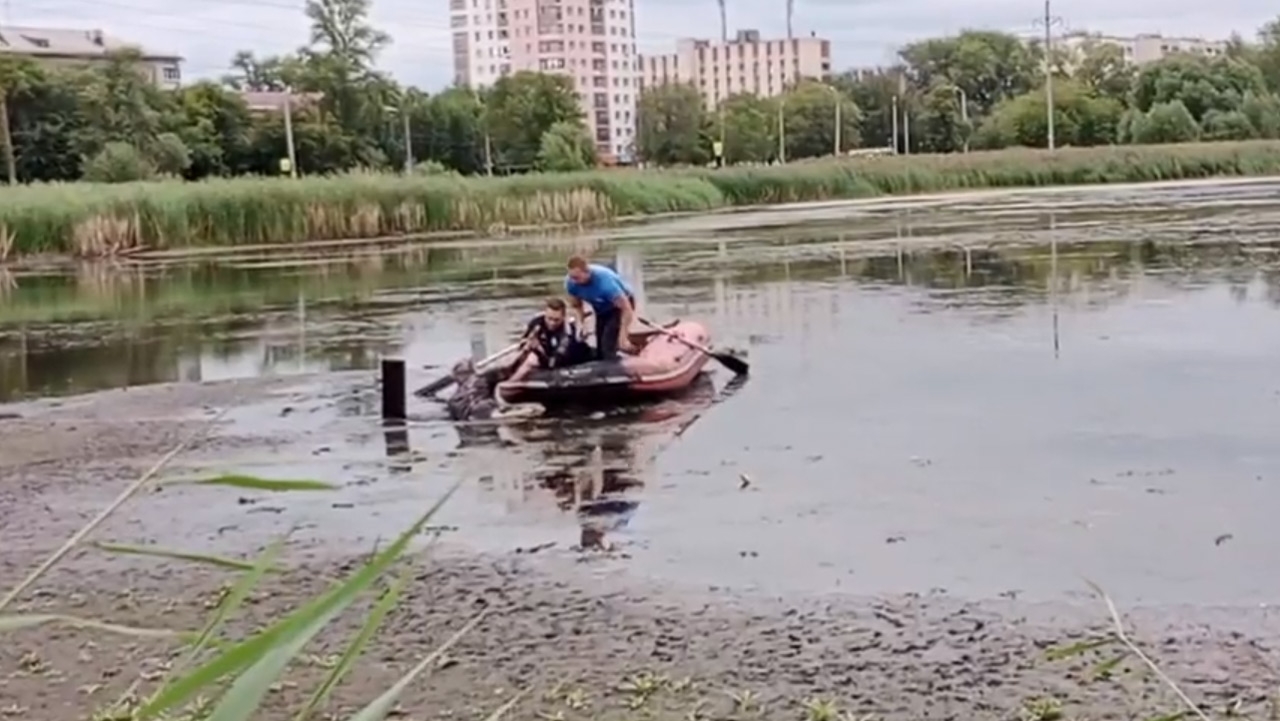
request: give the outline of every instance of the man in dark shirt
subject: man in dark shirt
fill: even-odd
[[[572,319],[566,318],[566,304],[561,298],[552,297],[547,300],[543,312],[528,323],[523,340],[525,356],[507,382],[518,382],[538,368],[548,369],[559,368],[580,364],[591,359],[592,351],[582,339],[578,327]]]

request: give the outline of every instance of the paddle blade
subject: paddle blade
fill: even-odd
[[[434,395],[448,387],[454,383],[454,378],[451,376],[445,376],[434,381],[414,391],[414,395],[418,397],[428,397]]]
[[[748,375],[749,371],[749,364],[744,360],[735,356],[725,353],[713,353],[712,355],[715,359],[732,372],[740,376]]]

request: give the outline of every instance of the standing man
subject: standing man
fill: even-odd
[[[621,351],[630,353],[634,351],[628,332],[635,318],[634,297],[630,288],[615,271],[602,265],[588,263],[583,257],[574,255],[568,260],[565,287],[580,328],[584,320],[584,304],[590,304],[595,315],[596,355],[599,360],[612,360]]]

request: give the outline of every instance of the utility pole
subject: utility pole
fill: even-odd
[[[891,120],[892,126],[892,139],[891,144],[892,150],[892,154],[897,155],[899,152],[898,140],[899,136],[899,118],[898,95],[892,96],[892,116]]]
[[[786,0],[786,20],[787,36],[788,40],[793,39],[793,26],[794,4],[794,0]]]
[[[406,105],[402,104],[401,113],[403,117],[403,128],[405,148],[405,174],[408,175],[412,174],[414,165],[414,156],[411,131],[411,121],[409,109]]]
[[[785,116],[785,96],[779,96],[778,113],[778,155],[780,164],[786,164],[786,139]]]
[[[291,178],[295,179],[298,177],[297,172],[297,168],[295,144],[293,130],[291,106],[292,104],[292,86],[285,88],[285,96],[283,108],[283,112],[285,127],[287,154],[289,165],[289,173]]]
[[[722,46],[721,50],[726,56],[723,66],[726,70],[725,77],[726,83],[725,92],[725,98],[719,97],[719,91],[716,92],[716,102],[718,111],[719,133],[719,146],[720,156],[717,161],[723,167],[726,148],[726,122],[724,102],[727,98],[728,72],[729,64],[727,57],[729,49],[728,44],[726,0],[718,0],[720,15]],[[718,77],[719,73],[716,67]]]
[[[957,86],[953,89],[958,93],[960,102],[961,118],[965,125],[965,137],[963,145],[963,152],[969,153],[969,136],[970,132],[969,125],[969,117],[967,107],[967,95],[964,89]]]
[[[1056,24],[1062,24],[1062,18],[1052,16],[1051,7],[1051,0],[1045,0],[1043,17],[1037,20],[1037,24],[1043,24],[1044,32],[1045,93],[1046,97],[1047,149],[1054,152],[1056,146],[1055,137],[1053,79],[1053,58],[1052,27]]]

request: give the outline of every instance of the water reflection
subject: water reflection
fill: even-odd
[[[479,356],[504,343],[545,294],[559,291],[565,249],[541,239],[537,243],[434,248],[286,261],[245,258],[224,265],[83,266],[74,273],[6,273],[0,302],[0,401],[160,382],[214,380],[271,373],[368,369],[384,354],[403,354],[425,363],[445,363],[468,352]],[[598,252],[624,271],[662,315],[700,314],[713,322],[720,342],[755,344],[796,333],[800,344],[834,331],[839,314],[853,312],[848,292],[856,288],[905,290],[922,310],[956,309],[995,323],[1039,302],[1052,306],[1054,353],[1060,352],[1060,306],[1101,308],[1153,283],[1180,290],[1227,282],[1242,299],[1257,282],[1271,303],[1280,305],[1280,273],[1274,240],[1221,244],[1079,239],[1080,211],[1052,209],[1038,218],[1047,242],[980,244],[973,238],[921,244],[917,233],[942,221],[902,211],[880,224],[881,238],[868,240],[872,232],[799,225],[718,238],[714,251],[690,240],[600,246]]]

